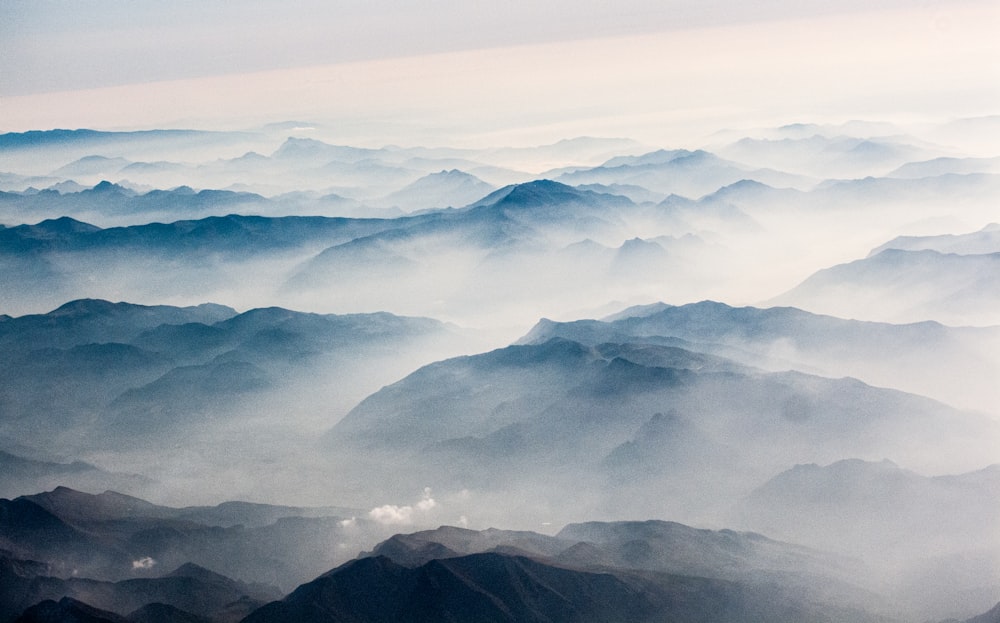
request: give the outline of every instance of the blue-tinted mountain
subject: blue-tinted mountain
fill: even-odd
[[[82,299],[64,305],[49,313],[9,318],[0,321],[0,342],[10,357],[0,366],[4,381],[0,382],[0,403],[4,408],[0,431],[28,446],[57,446],[74,455],[93,443],[115,443],[123,435],[152,435],[175,432],[202,421],[239,415],[244,401],[256,400],[269,391],[278,391],[314,374],[313,370],[330,371],[396,357],[419,341],[451,335],[445,326],[431,319],[401,317],[386,313],[343,315],[308,314],[279,308],[257,309],[238,314],[230,308],[208,304],[193,307],[147,306]]]
[[[57,602],[53,600],[45,600],[27,609],[16,619],[16,623],[129,623],[126,618],[107,611],[95,608],[83,602],[66,597]]]
[[[995,623],[1000,622],[1000,602],[996,606],[981,615],[973,617],[963,622],[965,623]]]
[[[150,603],[129,614],[127,618],[132,623],[211,623],[211,619],[201,616],[189,613],[170,605],[161,603]]]
[[[22,225],[0,229],[0,254],[11,255],[27,252],[47,252],[51,251],[89,253],[105,250],[118,252],[140,250],[150,253],[198,254],[217,253],[259,253],[271,250],[294,248],[309,244],[336,243],[391,228],[391,222],[375,220],[311,217],[281,217],[273,218],[230,214],[199,219],[121,227],[101,228],[66,217],[44,221],[34,225]],[[212,193],[203,191],[193,196],[211,197]]]
[[[543,319],[519,343],[540,343],[557,336],[594,346],[600,343],[631,340],[681,346],[690,350],[726,356],[746,364],[778,370],[791,368],[834,376],[854,376],[876,385],[895,387],[962,405],[986,409],[996,402],[994,379],[999,365],[989,345],[1000,339],[1000,332],[993,328],[954,328],[931,322],[899,325],[843,319],[820,315],[788,307],[763,308],[730,306],[719,302],[706,301],[680,306],[661,305],[630,310],[604,320],[585,320],[557,323]],[[966,363],[970,372],[958,379],[950,373],[955,360]]]
[[[641,521],[590,522],[567,525],[552,537],[533,532],[490,529],[477,531],[449,526],[407,534],[398,534],[378,544],[372,551],[361,556],[385,556],[404,566],[417,567],[434,560],[480,553],[498,553],[543,559],[582,569],[599,570],[608,568],[664,572],[720,579],[739,580],[794,573],[814,578],[823,577],[827,583],[846,584],[853,574],[861,573],[859,562],[788,543],[776,541],[755,533],[700,529],[669,521],[649,520]]]
[[[504,187],[463,208],[437,211],[396,219],[393,228],[328,248],[303,265],[285,287],[290,292],[302,288],[333,288],[335,293],[343,275],[369,276],[381,283],[392,282],[403,288],[419,280],[439,258],[430,249],[446,249],[455,256],[456,270],[471,271],[469,280],[495,279],[494,271],[506,269],[503,262],[546,253],[561,242],[574,242],[592,235],[606,234],[619,228],[638,207],[626,198],[580,190],[548,180]],[[448,285],[446,281],[427,285],[428,291]],[[447,290],[446,299],[456,295]],[[364,292],[367,281],[359,288]]]
[[[16,133],[0,134],[0,150],[36,149],[55,146],[84,145],[88,148],[116,143],[131,143],[144,140],[173,140],[206,141],[221,133],[192,130],[157,130],[122,132],[112,132],[87,129],[55,129],[42,131],[38,130]]]
[[[0,501],[0,548],[20,560],[33,560],[47,565],[46,575],[65,578],[78,577],[110,582],[125,582],[123,589],[129,589],[129,582],[160,578],[167,570],[183,567],[169,577],[192,577],[203,583],[221,584],[218,573],[235,579],[227,582],[251,597],[277,598],[275,590],[255,584],[290,588],[343,561],[353,553],[330,544],[345,541],[385,538],[379,528],[358,519],[350,528],[342,526],[343,511],[358,514],[357,509],[279,507],[259,504],[232,503],[211,507],[166,507],[114,492],[92,495],[61,487],[50,492]],[[114,607],[123,615],[150,601],[166,601],[161,598]],[[171,603],[186,610],[178,600],[188,591],[178,587]],[[81,592],[63,592],[104,608],[109,602],[87,601]],[[184,566],[188,562],[216,573]],[[159,581],[168,586],[182,581]]]
[[[150,479],[141,476],[107,471],[85,462],[79,460],[68,462],[28,458],[0,450],[0,497],[12,498],[38,491],[51,489],[62,484],[84,490],[104,490],[108,488],[135,490],[152,485]]]
[[[201,621],[224,621],[237,620],[268,601],[280,596],[276,589],[260,585],[252,585],[236,581],[193,564],[186,564],[163,576],[131,579],[112,582],[74,577],[62,578],[52,574],[57,570],[48,565],[19,560],[0,554],[0,566],[4,571],[0,593],[0,621],[34,620],[60,610],[62,617],[69,617],[69,613],[97,613],[106,618],[130,622],[163,620],[172,621],[189,620],[182,618],[155,619],[153,615],[197,617]],[[67,621],[79,619],[61,618],[43,619],[39,620]],[[23,611],[26,618],[16,619],[18,613]]]
[[[334,455],[363,447],[366,456],[344,467],[344,477],[372,479],[373,472],[387,474],[379,483],[399,495],[429,482],[450,488],[494,492],[531,491],[519,499],[526,509],[544,500],[561,499],[569,487],[587,502],[553,511],[563,521],[586,509],[630,508],[651,516],[664,515],[688,521],[719,511],[718,505],[770,470],[795,462],[794,456],[897,456],[919,464],[927,458],[921,448],[944,441],[943,432],[979,457],[989,453],[980,437],[995,427],[989,420],[918,396],[871,387],[853,379],[830,379],[793,372],[765,373],[720,357],[652,343],[586,345],[558,337],[535,344],[518,345],[474,356],[451,359],[427,366],[366,398],[328,433],[327,441]],[[650,499],[649,487],[667,494]]]
[[[349,563],[299,588],[284,600],[267,605],[246,619],[250,623],[293,620],[306,622],[327,620],[424,622],[448,620],[541,622],[546,621],[632,621],[699,620],[730,621],[765,613],[763,595],[745,595],[739,586],[693,578],[657,578],[659,582],[638,577],[586,572],[547,565],[527,558],[497,554],[477,554],[433,561],[415,569],[400,566],[385,558],[368,558]]]

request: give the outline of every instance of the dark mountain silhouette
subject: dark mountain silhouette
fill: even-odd
[[[374,538],[378,528],[358,519],[349,529],[342,525],[343,516],[361,514],[357,509],[285,507],[232,502],[214,507],[166,507],[114,492],[92,495],[62,487],[46,493],[0,501],[0,549],[10,552],[11,559],[35,561],[45,569],[32,569],[30,574],[69,578],[85,578],[121,584],[115,591],[160,586],[175,593],[168,601],[162,592],[146,601],[122,603],[84,598],[86,586],[70,584],[75,592],[62,592],[101,607],[114,603],[112,609],[123,615],[151,601],[165,601],[186,610],[181,597],[194,592],[183,588],[184,579],[157,579],[165,569],[178,568],[169,578],[192,578],[203,584],[223,585],[250,597],[276,598],[275,590],[257,584],[290,588],[350,556],[330,541]],[[53,597],[47,593],[36,600]],[[221,578],[220,573],[237,580]],[[131,584],[140,580],[153,582]]]
[[[202,615],[199,620],[226,621],[236,620],[280,595],[275,588],[238,582],[189,563],[162,577],[140,578],[111,582],[72,577],[65,579],[51,575],[54,571],[50,566],[13,559],[0,555],[0,566],[5,572],[0,582],[0,621],[7,623],[15,619],[18,613],[24,611],[24,616],[50,616],[52,612],[61,612],[60,616],[67,617],[73,613],[98,612],[101,616],[126,617],[131,621],[152,620],[154,616],[179,616],[194,617],[194,612]],[[70,620],[56,617],[56,621]]]
[[[26,251],[95,252],[109,249],[128,250],[137,248],[149,253],[245,253],[252,249],[257,252],[298,247],[302,245],[331,244],[390,228],[394,223],[371,219],[353,219],[318,217],[266,217],[230,214],[201,219],[107,228],[102,229],[67,217],[42,222],[37,225],[21,225],[0,230],[0,254],[14,254]]]
[[[1000,622],[1000,604],[997,605],[989,611],[978,616],[968,619],[963,623],[995,623]]]
[[[26,610],[21,616],[16,619],[16,623],[129,623],[126,618],[113,613],[95,608],[77,600],[66,597],[58,601],[46,600]]]
[[[102,490],[110,486],[132,490],[150,486],[152,480],[137,475],[106,471],[83,461],[73,461],[69,462],[32,459],[0,450],[0,497],[12,498],[41,490],[49,490],[61,484],[86,490]]]
[[[633,567],[594,563],[594,559],[568,562],[568,557],[555,560],[513,553],[526,542],[558,544],[579,555],[585,548],[584,543],[555,537],[496,531],[482,535],[444,528],[417,536],[417,550],[400,551],[403,542],[410,542],[405,534],[397,537],[395,547],[380,546],[377,551],[391,550],[411,559],[405,565],[380,554],[350,562],[302,586],[281,601],[263,607],[246,620],[252,623],[283,620],[424,621],[454,620],[471,621],[717,621],[773,620],[833,620],[843,615],[859,621],[879,618],[857,605],[823,603],[768,582],[738,582],[659,572],[635,571]],[[459,553],[442,546],[437,557],[428,546],[438,537],[454,545],[458,540],[473,547],[503,542],[508,535],[511,542],[480,553]],[[634,550],[639,542],[631,541]]]

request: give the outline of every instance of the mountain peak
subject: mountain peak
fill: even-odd
[[[92,188],[85,192],[108,194],[114,194],[132,196],[136,194],[134,191],[118,184],[105,180],[103,180]]]

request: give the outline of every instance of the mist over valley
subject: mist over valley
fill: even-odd
[[[1000,121],[996,113],[996,8],[978,0],[938,7],[804,3],[704,11],[688,3],[628,3],[613,14],[597,6],[447,6],[419,11],[390,2],[354,7],[207,6],[189,11],[100,0],[87,11],[2,7],[0,127],[0,622],[188,623],[509,621],[986,623],[1000,608]]]

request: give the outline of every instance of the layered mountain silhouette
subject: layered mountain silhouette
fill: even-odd
[[[719,188],[744,179],[750,179],[777,186],[811,185],[806,178],[771,170],[760,170],[726,160],[706,151],[670,150],[661,150],[636,157],[620,157],[609,160],[601,166],[564,173],[555,178],[559,182],[574,184],[614,184],[639,186],[666,195],[673,194],[695,198],[711,193]]]
[[[907,129],[867,121],[722,132],[688,149],[657,148],[629,140],[584,137],[536,147],[470,148],[342,144],[343,129],[296,120],[242,132],[53,130],[0,136],[0,496],[0,620],[152,622],[323,621],[991,621],[1000,595],[996,457],[1000,239],[995,221],[1000,172],[986,140],[998,117]]]
[[[850,617],[854,620],[877,620],[878,599],[822,574],[792,581],[790,571],[812,559],[823,570],[837,570],[822,554],[771,541],[759,535],[704,531],[662,521],[569,525],[553,538],[525,532],[477,531],[446,527],[427,532],[396,536],[378,546],[371,554],[346,564],[298,588],[282,601],[267,605],[250,616],[247,621],[325,620],[329,617],[361,621],[389,620],[412,621],[462,620],[467,621],[723,621],[760,617],[775,621]],[[756,579],[737,560],[756,568]],[[838,588],[817,589],[823,583],[834,583]],[[768,549],[779,556],[759,555]],[[719,577],[743,576],[740,581]]]
[[[23,572],[68,579],[78,577],[120,584],[123,592],[139,580],[154,579],[177,567],[170,577],[181,576],[214,582],[219,578],[199,568],[204,567],[244,582],[243,595],[276,598],[275,588],[252,588],[256,584],[289,588],[350,557],[337,543],[375,539],[385,531],[359,519],[346,528],[342,521],[360,513],[355,509],[330,507],[307,508],[231,502],[209,507],[167,507],[111,491],[95,495],[60,487],[49,492],[0,501],[0,547],[12,561],[37,561],[37,565]],[[150,599],[127,608],[117,606],[115,611],[124,615],[143,604],[164,599]],[[178,600],[187,590],[178,588],[172,604],[184,608]],[[77,597],[83,592],[67,592],[62,594]]]
[[[797,462],[792,457],[895,456],[911,465],[927,465],[924,449],[961,438],[964,450],[987,457],[986,443],[975,440],[996,426],[987,418],[960,412],[933,401],[897,391],[874,388],[852,379],[830,379],[793,372],[766,373],[721,357],[653,343],[602,343],[590,346],[561,337],[534,344],[517,345],[483,354],[443,361],[423,368],[365,399],[328,433],[328,443],[333,453],[364,447],[369,458],[353,465],[363,474],[386,473],[386,482],[410,491],[426,485],[501,491],[532,491],[532,498],[521,496],[526,509],[544,501],[563,498],[570,488],[590,511],[630,508],[655,516],[695,518],[712,508],[708,501],[730,498],[764,472]],[[650,499],[650,487],[664,494]],[[576,503],[563,512],[581,512]]]
[[[49,313],[6,318],[0,322],[0,342],[8,356],[1,365],[0,402],[4,406],[0,426],[5,439],[74,457],[95,446],[112,447],[129,437],[151,444],[163,434],[176,434],[207,421],[244,417],[245,410],[276,392],[295,392],[318,376],[340,373],[340,385],[326,383],[323,390],[348,396],[379,387],[379,375],[385,383],[406,370],[404,353],[423,357],[454,340],[455,334],[438,321],[385,314],[333,315],[308,314],[279,308],[257,309],[240,314],[229,308],[212,304],[193,307],[148,306],[95,300],[70,301]],[[424,350],[428,340],[437,341],[431,350]],[[363,369],[368,379],[355,379]]]
[[[603,320],[582,320],[558,323],[544,319],[519,341],[524,344],[537,344],[558,336],[593,346],[607,342],[638,341],[683,347],[690,350],[728,357],[742,363],[776,370],[795,369],[831,376],[851,376],[879,386],[888,386],[933,397],[950,403],[989,411],[995,407],[997,396],[994,380],[999,371],[993,348],[1000,336],[996,328],[948,327],[935,322],[895,324],[849,320],[788,308],[733,307],[719,302],[706,301],[678,306],[662,304],[631,308]],[[952,372],[955,360],[968,364],[967,373],[957,377]]]
[[[739,502],[733,522],[778,537],[823,548],[831,547],[863,556],[877,550],[881,558],[908,569],[894,579],[901,602],[908,603],[913,611],[942,616],[984,609],[996,601],[1000,573],[1000,537],[995,528],[1000,519],[995,501],[1000,490],[1000,465],[962,474],[927,477],[900,467],[889,461],[842,460],[823,467],[815,464],[799,465],[774,477]],[[955,585],[963,588],[956,594]]]

